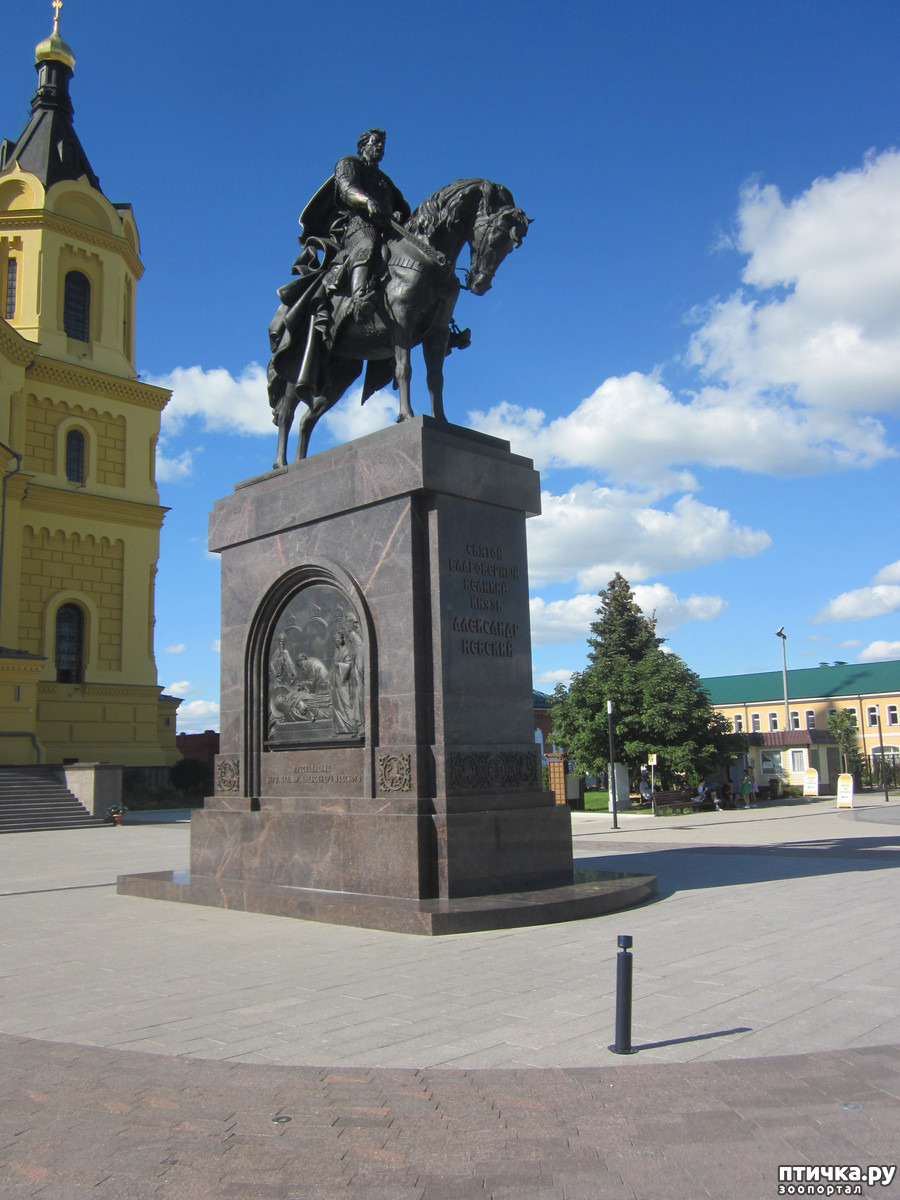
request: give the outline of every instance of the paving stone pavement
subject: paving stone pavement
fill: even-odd
[[[895,870],[900,862],[900,803],[867,796],[857,810],[837,812],[830,801],[662,819],[622,814],[616,831],[607,817],[573,815],[578,859],[657,873],[661,895],[638,910],[571,924],[430,939],[120,897],[113,886],[117,873],[186,867],[189,831],[183,823],[4,836],[0,847],[0,1196],[163,1198],[224,1197],[320,1200],[590,1199],[769,1198],[779,1194],[779,1165],[896,1165],[900,1130],[900,963]],[[634,935],[634,1055],[613,1055],[616,935]],[[897,1178],[888,1186],[862,1184],[861,1196],[900,1195]]]

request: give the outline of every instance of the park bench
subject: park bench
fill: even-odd
[[[693,794],[688,790],[679,790],[675,791],[656,791],[652,798],[653,816],[660,816],[663,809],[668,809],[672,812],[677,812],[715,811],[715,805],[712,800],[706,801],[701,804],[695,804]]]

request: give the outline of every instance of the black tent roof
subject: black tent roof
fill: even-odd
[[[73,126],[73,108],[69,94],[69,83],[73,73],[69,62],[55,56],[38,59],[36,66],[38,73],[38,87],[31,103],[31,115],[26,127],[15,142],[4,140],[0,145],[0,171],[18,161],[21,169],[37,177],[47,190],[60,180],[77,180],[85,176],[92,187],[101,192],[99,180],[93,171]]]

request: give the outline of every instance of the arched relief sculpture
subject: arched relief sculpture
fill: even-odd
[[[320,582],[299,588],[284,605],[272,627],[267,652],[266,748],[274,749],[326,743],[357,744],[365,739],[365,650],[359,615],[349,597],[338,586]]]

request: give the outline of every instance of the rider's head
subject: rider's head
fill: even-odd
[[[384,130],[377,128],[372,128],[361,134],[357,143],[357,153],[361,156],[368,158],[370,156],[364,153],[367,148],[371,146],[374,151],[374,157],[375,161],[380,161],[384,150],[386,135]]]

